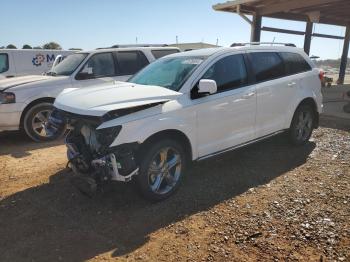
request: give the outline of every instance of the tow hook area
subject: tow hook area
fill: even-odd
[[[93,197],[99,191],[103,192],[106,184],[112,181],[129,182],[133,176],[138,174],[139,169],[136,164],[132,154],[122,154],[118,151],[118,161],[115,153],[110,153],[107,155],[97,159],[91,160],[90,165],[80,156],[75,152],[71,152],[68,149],[68,155],[76,157],[70,160],[69,165],[75,174],[76,175],[72,180],[72,184],[81,192],[89,197]]]

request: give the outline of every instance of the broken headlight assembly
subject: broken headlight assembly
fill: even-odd
[[[109,146],[113,142],[120,132],[122,127],[123,126],[117,126],[108,128],[101,129],[97,129],[96,132],[96,138],[99,143],[103,146],[105,147]]]
[[[0,104],[6,104],[15,103],[16,99],[15,95],[14,93],[6,92],[0,92]]]
[[[136,106],[129,108],[124,108],[111,111],[105,114],[102,118],[104,121],[108,121],[116,118],[124,116],[140,111],[165,103],[163,102],[155,102],[157,103],[153,103],[137,106]]]

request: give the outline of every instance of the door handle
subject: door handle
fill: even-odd
[[[290,82],[290,84],[289,82],[287,86],[290,87],[294,87],[296,84],[296,82]]]
[[[255,94],[255,92],[251,92],[251,93],[246,94],[241,97],[244,99],[248,99],[254,96]]]

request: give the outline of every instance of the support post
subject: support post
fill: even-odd
[[[304,44],[304,50],[306,54],[310,55],[311,42],[313,30],[313,23],[308,21],[306,25],[305,35]]]
[[[256,14],[256,15],[253,16],[253,20],[251,30],[251,42],[260,42],[261,34],[262,16]]]
[[[347,26],[346,28],[346,32],[344,41],[343,52],[342,54],[340,67],[339,74],[339,78],[337,82],[339,84],[344,84],[346,69],[348,57],[349,50],[350,36],[350,26]]]

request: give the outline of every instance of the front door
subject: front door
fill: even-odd
[[[143,68],[149,63],[147,59],[144,54],[140,51],[118,51],[116,52],[109,52],[97,53],[91,56],[73,80],[73,85],[76,87],[82,87],[93,86],[103,84],[111,84],[117,81],[126,81],[133,75]]]
[[[221,58],[212,65],[200,79],[211,79],[216,81],[218,89],[217,93],[202,97],[196,94],[196,86],[192,91],[192,97],[197,116],[197,141],[199,158],[227,149],[251,140],[255,139],[256,94],[254,85],[249,85],[248,77],[244,57],[241,53],[236,55],[231,55]]]
[[[73,80],[73,86],[78,88],[98,85],[105,84],[113,84],[116,79],[117,75],[116,66],[114,61],[114,57],[112,52],[105,52],[103,53],[97,53],[91,56]]]

